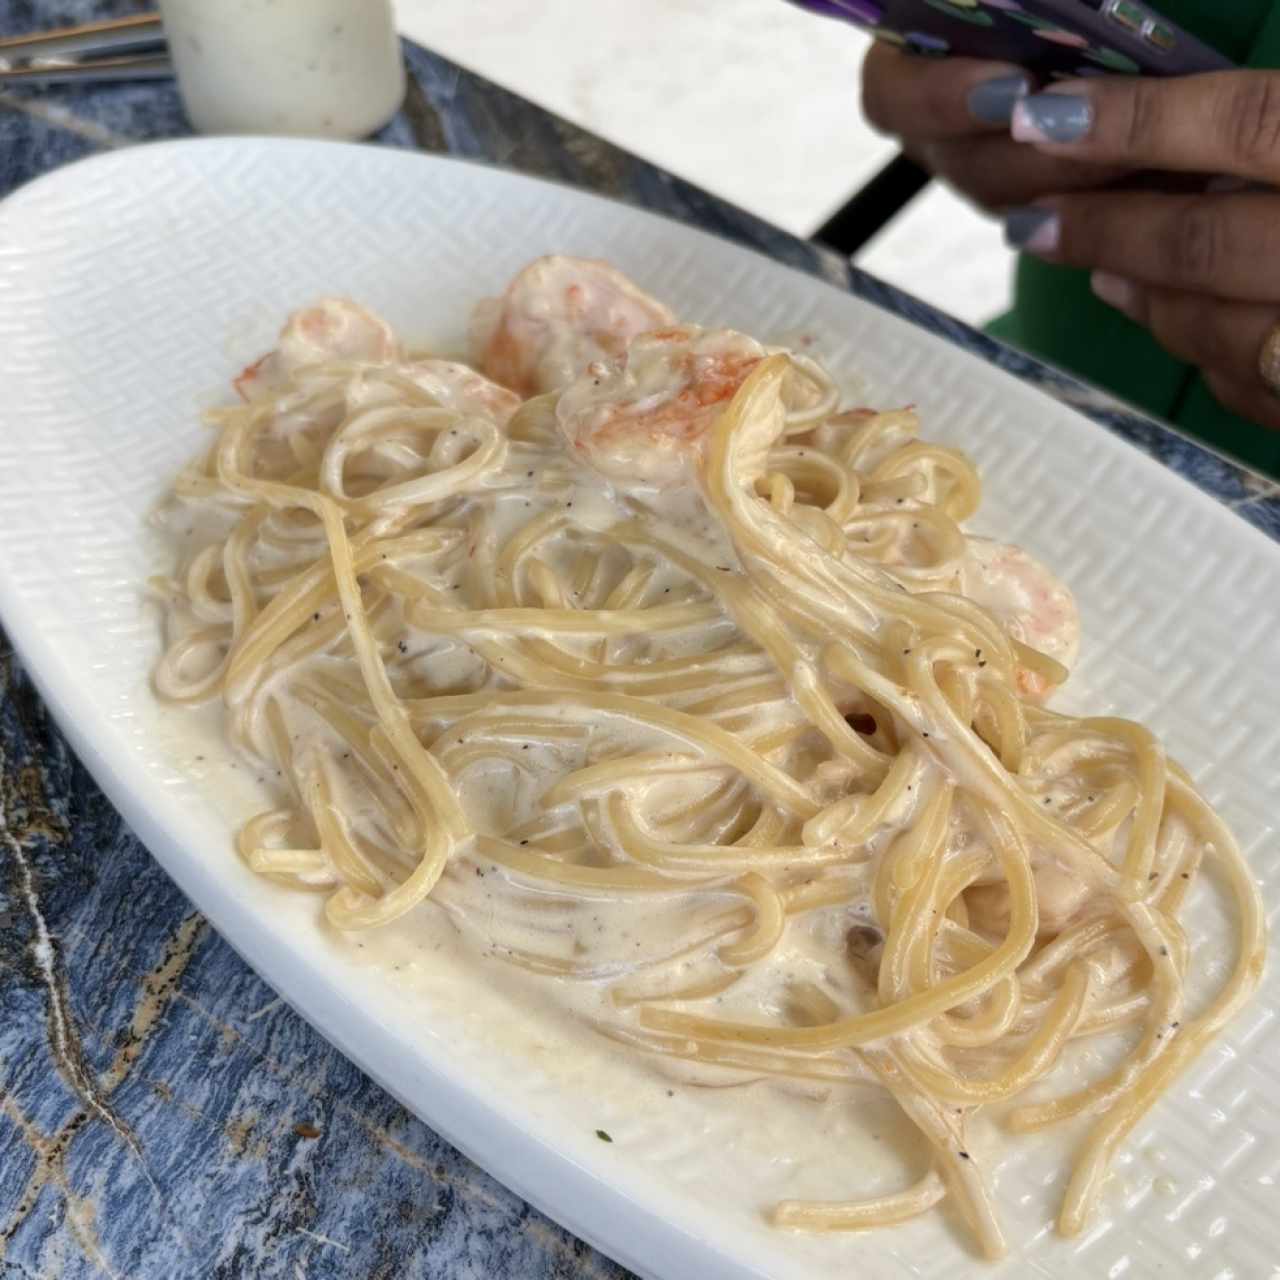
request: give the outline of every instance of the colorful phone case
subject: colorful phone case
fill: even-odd
[[[1115,73],[1169,76],[1232,68],[1232,62],[1137,0],[791,0],[802,7],[866,27],[880,38],[927,56],[957,55],[1010,62],[1027,67],[1045,80]]]

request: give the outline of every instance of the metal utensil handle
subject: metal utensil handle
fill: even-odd
[[[133,58],[102,59],[81,64],[69,63],[62,65],[28,66],[12,69],[0,69],[0,84],[56,84],[169,79],[174,75],[172,63],[167,53]]]
[[[88,24],[0,39],[0,63],[8,64],[25,63],[35,59],[63,58],[162,46],[164,42],[164,34],[159,15],[154,12],[112,21]]]

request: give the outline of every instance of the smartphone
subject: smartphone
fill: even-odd
[[[1138,0],[790,0],[800,7],[865,27],[878,37],[925,57],[956,55],[1019,64],[1045,80],[1086,77],[1110,73],[1167,76],[1233,69],[1233,62]]]

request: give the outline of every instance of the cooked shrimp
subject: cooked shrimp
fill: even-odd
[[[501,299],[483,301],[474,312],[471,335],[475,362],[484,374],[525,397],[564,388],[593,361],[619,357],[636,334],[673,323],[675,315],[613,267],[602,261],[550,255],[531,262],[510,283]]]
[[[473,416],[484,417],[504,426],[521,404],[520,397],[464,364],[436,358],[422,358],[403,366],[405,374],[436,399],[441,406]]]
[[[234,389],[246,400],[251,400],[276,386],[299,367],[331,360],[348,360],[384,363],[398,358],[399,348],[391,328],[379,316],[344,298],[325,298],[292,314],[282,329],[277,347],[246,367],[233,382]]]
[[[1077,657],[1080,639],[1080,621],[1073,595],[1049,569],[1019,547],[980,538],[970,538],[960,573],[960,593],[984,607],[1005,624],[1013,638],[1070,668]],[[1018,688],[1027,698],[1042,700],[1051,688],[1040,675],[1025,669],[1018,670]]]
[[[702,330],[689,325],[654,330],[634,339],[621,360],[595,362],[561,394],[556,407],[557,423],[577,456],[612,479],[664,487],[693,479],[713,422],[768,350],[753,339],[731,330]]]

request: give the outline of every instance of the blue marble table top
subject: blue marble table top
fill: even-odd
[[[0,1277],[359,1277],[616,1280],[628,1273],[533,1210],[450,1147],[337,1053],[245,966],[151,860],[71,752],[0,637]],[[584,186],[692,222],[836,283],[925,327],[1048,391],[1178,472],[1271,535],[1280,538],[1280,487],[804,243],[414,45],[405,46],[410,85],[403,109],[376,141],[482,159]],[[0,91],[0,196],[51,168],[96,151],[189,132],[171,83]],[[0,35],[136,11],[126,0],[0,0]]]

